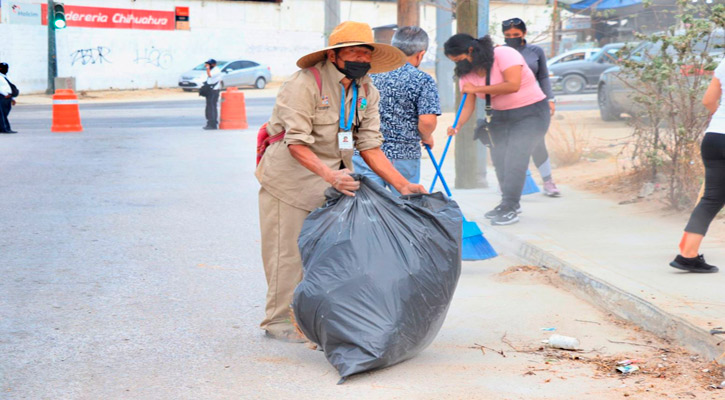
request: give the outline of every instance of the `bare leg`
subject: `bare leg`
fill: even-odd
[[[699,249],[702,241],[704,237],[704,235],[693,233],[685,232],[680,243],[680,254],[684,257],[689,258],[693,258],[699,256]]]

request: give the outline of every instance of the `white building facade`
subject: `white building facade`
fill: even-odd
[[[56,31],[58,77],[75,77],[77,90],[134,89],[177,86],[179,75],[208,59],[247,59],[269,65],[275,79],[282,79],[296,70],[295,62],[301,56],[324,46],[324,0],[284,0],[280,3],[243,1],[199,0],[65,0],[68,28]],[[29,0],[2,0],[0,4],[0,37],[6,38],[0,48],[0,60],[11,64],[11,76],[24,93],[45,91],[47,84],[47,27],[44,23],[45,2]],[[497,32],[502,20],[515,15],[530,23],[530,30],[537,32],[547,30],[550,19],[549,8],[542,4],[524,4],[491,2],[491,29]],[[365,22],[374,27],[396,23],[396,3],[390,2],[351,0],[341,2],[341,19]],[[432,62],[435,52],[435,7],[423,2],[420,25],[431,35],[431,47],[426,60]],[[175,22],[178,7],[188,9],[189,30],[177,29]]]

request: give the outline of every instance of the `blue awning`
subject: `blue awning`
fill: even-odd
[[[566,7],[573,10],[578,10],[591,9],[594,11],[600,11],[612,9],[616,9],[620,8],[633,6],[642,4],[642,0],[586,0],[575,3],[567,5]]]

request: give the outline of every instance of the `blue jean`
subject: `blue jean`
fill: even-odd
[[[391,162],[398,172],[400,172],[410,183],[419,183],[420,179],[420,159],[390,159]],[[372,171],[360,155],[355,155],[353,158],[354,172],[362,175],[372,180],[381,186],[389,189],[395,196],[400,196],[400,193],[393,187]]]

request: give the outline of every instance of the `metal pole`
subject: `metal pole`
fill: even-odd
[[[449,0],[438,0],[439,7],[436,8],[436,58],[435,65],[436,80],[438,85],[441,108],[443,112],[451,112],[455,111],[455,91],[453,85],[453,79],[454,63],[447,59],[445,55],[443,46],[445,42],[452,34],[452,27],[453,17],[452,12],[443,8],[450,5]]]
[[[420,12],[419,7],[418,0],[397,0],[397,23],[398,27],[411,26],[419,26]]]
[[[55,91],[55,78],[57,75],[57,68],[56,45],[55,30],[53,20],[54,13],[52,0],[48,0],[47,12],[48,16],[48,78],[46,94],[53,94]]]
[[[551,51],[548,57],[553,57],[557,54],[556,50],[557,32],[557,27],[559,18],[558,17],[558,0],[553,0],[552,22],[551,33]]]
[[[478,158],[477,163],[477,187],[488,187],[487,174],[488,149],[480,141],[476,140],[476,149]],[[489,0],[479,0],[478,5],[478,37],[483,37],[489,33]],[[478,119],[482,119],[485,118],[485,101],[477,101],[476,114]]]
[[[459,131],[456,136],[455,145],[455,168],[456,174],[455,187],[465,189],[478,187],[477,147],[472,145],[475,123],[473,120],[469,120],[465,125],[459,127]],[[457,18],[457,31],[460,33],[466,33],[476,37],[478,32],[477,16],[478,8],[478,0],[469,0],[464,2],[462,1],[457,2],[456,12]],[[461,97],[459,89],[457,87],[457,102],[460,102]]]
[[[340,0],[325,0],[324,5],[325,19],[324,34],[326,39],[327,39],[335,27],[340,24]]]

